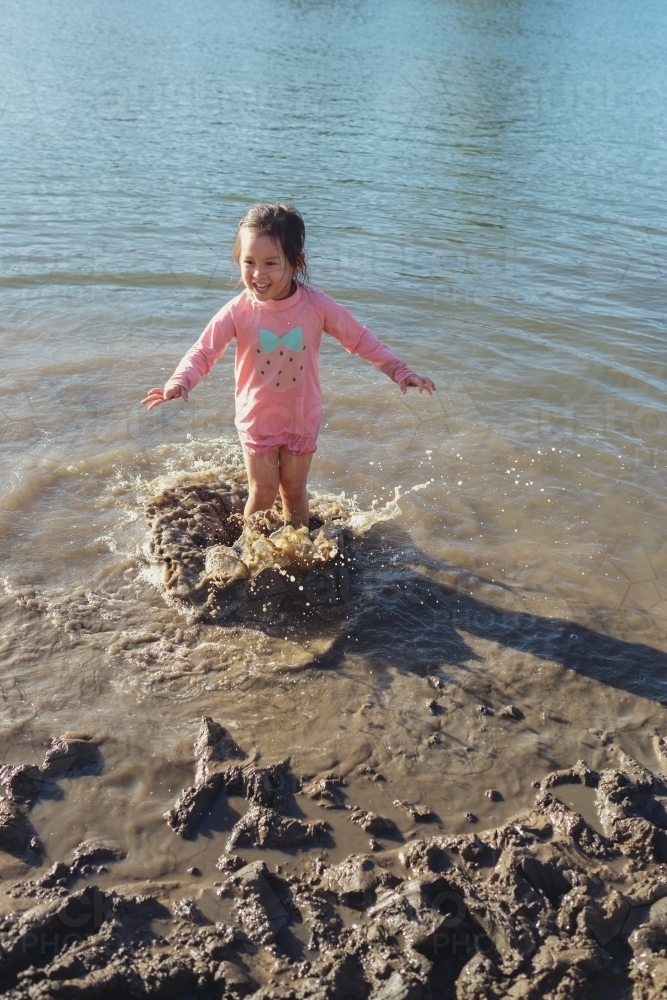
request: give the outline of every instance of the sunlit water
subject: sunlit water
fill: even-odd
[[[391,811],[394,797],[428,801],[447,829],[464,829],[466,808],[491,825],[531,801],[531,779],[582,756],[599,765],[615,743],[650,760],[650,736],[664,725],[667,608],[665,292],[666,228],[664,209],[667,11],[662,3],[434,2],[48,4],[5,3],[0,43],[2,435],[0,512],[2,753],[4,761],[39,760],[48,737],[69,729],[102,739],[104,774],[63,784],[64,799],[39,802],[31,818],[52,859],[87,835],[112,832],[129,850],[124,872],[158,876],[219,855],[229,823],[189,846],[177,841],[160,816],[192,776],[191,747],[202,712],[231,727],[239,744],[272,759],[290,755],[298,775],[338,767],[350,776],[349,800],[410,823]],[[354,496],[360,510],[425,482],[401,499],[401,517],[376,532],[356,602],[328,616],[214,626],[193,622],[155,586],[145,558],[143,504],[154,477],[236,463],[231,355],[182,403],[145,414],[138,403],[145,390],[164,381],[213,313],[237,291],[229,257],[236,221],[253,200],[291,199],[305,215],[312,282],[332,294],[438,386],[437,396],[402,396],[382,375],[328,343],[321,354],[326,414],[312,474],[313,490]],[[480,721],[478,703],[521,706],[522,722]],[[363,849],[363,834],[336,820],[336,850]],[[426,674],[436,671],[449,685],[433,715]],[[374,784],[360,773],[370,764],[388,779]],[[502,788],[504,803],[483,799],[487,787]]]

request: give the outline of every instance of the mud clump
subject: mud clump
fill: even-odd
[[[239,845],[283,849],[311,844],[326,837],[327,824],[323,822],[310,823],[284,816],[299,785],[285,760],[265,767],[248,760],[245,753],[222,726],[209,717],[204,717],[194,746],[196,763],[195,784],[185,789],[174,806],[164,817],[174,831],[185,838],[194,838],[199,823],[212,809],[222,794],[243,796],[252,806],[233,827],[227,845],[229,852]]]
[[[326,886],[336,897],[339,903],[349,908],[363,911],[375,904],[378,890],[382,888],[393,889],[402,881],[389,870],[385,870],[376,859],[366,856],[352,856],[339,865],[327,870],[324,882]]]
[[[305,822],[295,818],[284,817],[272,809],[260,806],[252,806],[233,828],[227,845],[231,851],[240,846],[246,846],[282,849],[310,845],[326,838],[328,826],[323,821]]]
[[[18,853],[25,847],[29,839],[29,826],[26,814],[16,802],[4,800],[0,804],[0,848],[10,853]]]
[[[46,753],[42,767],[44,777],[54,777],[80,773],[86,769],[96,769],[101,763],[101,757],[99,749],[94,742],[87,738],[69,738],[64,736],[51,741],[52,745]]]
[[[229,733],[209,716],[204,716],[201,721],[200,729],[194,745],[194,754],[196,762],[195,781],[202,781],[212,774],[226,770],[229,762],[247,759],[247,755],[237,744]]]
[[[194,837],[199,823],[211,811],[222,794],[242,796],[253,804],[274,809],[281,813],[289,807],[287,798],[297,787],[296,779],[292,775],[287,760],[259,768],[254,761],[248,761],[247,756],[224,728],[209,717],[203,717],[195,744],[195,783],[184,790],[173,807],[164,814],[164,818],[176,833],[187,839]]]
[[[51,904],[39,906],[5,923],[3,942],[6,948],[0,958],[0,987],[11,1000],[58,997],[106,998],[132,996],[169,997],[190,995],[223,997],[228,983],[242,980],[242,969],[236,976],[234,963],[226,963],[235,934],[229,929],[194,925],[188,920],[177,918],[175,930],[168,950],[164,938],[152,929],[154,922],[170,920],[173,914],[159,901],[151,896],[124,897],[115,893],[106,894],[93,885],[80,892]]]
[[[656,734],[653,739],[653,745],[656,756],[660,764],[660,770],[662,774],[667,773],[667,740],[659,734]]]
[[[180,918],[185,921],[202,926],[208,925],[212,922],[202,912],[197,906],[195,900],[191,898],[184,898],[176,901],[173,905],[173,912],[175,916]]]
[[[23,764],[5,765],[0,768],[0,781],[5,787],[10,798],[16,805],[32,808],[41,791],[45,776],[42,770],[35,765]]]
[[[225,779],[224,774],[218,773],[209,776],[196,784],[185,789],[172,809],[164,814],[165,819],[175,832],[186,839],[191,839],[200,821],[211,812],[220,795],[225,791]]]
[[[544,789],[549,789],[559,785],[572,784],[581,784],[591,788],[597,788],[599,781],[599,774],[587,766],[586,762],[580,760],[571,768],[555,771],[548,775],[538,786]]]
[[[271,877],[264,862],[256,861],[242,868],[229,879],[227,885],[220,891],[220,895],[229,894],[238,898],[236,907],[242,925],[249,938],[256,943],[265,945],[274,941],[278,934],[287,924],[290,916],[271,886]]]
[[[340,789],[348,783],[338,775],[329,775],[321,778],[307,781],[303,784],[300,790],[302,794],[315,801],[322,807],[330,809],[340,809],[344,807],[344,800]]]
[[[414,804],[408,801],[396,799],[393,803],[395,807],[400,809],[412,818],[416,822],[431,822],[435,821],[437,817],[429,807],[424,805]]]
[[[349,816],[350,821],[360,826],[364,831],[376,836],[398,836],[398,831],[396,825],[391,819],[380,816],[372,812],[362,810],[358,808],[353,808]]]
[[[622,753],[620,769],[607,769],[601,772],[597,787],[600,817],[604,826],[623,854],[647,863],[667,863],[667,812],[663,801],[654,794],[660,790],[664,795],[667,789],[645,768]]]
[[[524,714],[517,706],[510,704],[498,710],[497,717],[509,719],[515,721],[519,721],[524,719]]]

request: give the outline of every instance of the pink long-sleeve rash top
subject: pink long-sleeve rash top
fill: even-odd
[[[290,298],[259,303],[247,289],[226,304],[212,319],[198,340],[183,358],[164,388],[180,385],[189,392],[209,373],[235,337],[236,425],[241,437],[255,438],[283,433],[299,436],[317,434],[322,415],[322,396],[318,372],[319,351],[323,331],[337,339],[347,351],[368,361],[397,383],[415,373],[368,329],[356,321],[345,308],[321,291],[300,285]]]

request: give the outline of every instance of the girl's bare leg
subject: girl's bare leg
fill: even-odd
[[[285,521],[297,526],[308,525],[309,517],[309,505],[306,485],[308,475],[312,460],[312,455],[295,456],[282,447],[280,449],[279,484],[283,507]]]
[[[250,455],[244,448],[244,454],[249,486],[248,499],[243,513],[246,518],[258,511],[263,511],[271,508],[276,498],[280,483],[280,449],[276,448],[266,454],[259,456]]]
[[[271,509],[279,489],[282,498],[284,520],[297,526],[308,525],[309,509],[306,483],[313,455],[296,456],[281,447],[260,456],[253,456],[244,451],[245,461],[249,484],[249,493],[244,512],[246,518],[257,512]]]

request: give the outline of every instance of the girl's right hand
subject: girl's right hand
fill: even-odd
[[[177,385],[165,390],[161,387],[157,387],[150,390],[146,397],[142,399],[141,404],[146,406],[149,411],[170,399],[181,397],[186,403],[188,400],[188,391],[182,386]]]

